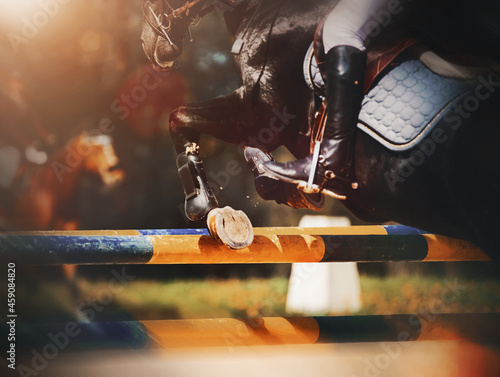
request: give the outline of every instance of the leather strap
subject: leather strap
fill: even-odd
[[[323,36],[323,29],[327,16],[325,16],[320,22],[315,32],[314,39],[314,45],[313,52],[315,57],[321,74],[324,82],[326,82],[325,76],[324,69],[326,59],[326,55],[324,51]]]
[[[416,44],[418,41],[413,38],[408,38],[399,40],[388,48],[381,51],[373,53],[371,50],[368,54],[368,59],[365,77],[364,80],[364,90],[366,94],[373,83],[382,72],[402,53],[410,47]]]

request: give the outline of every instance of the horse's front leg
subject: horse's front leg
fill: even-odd
[[[235,127],[241,126],[243,119],[241,112],[235,111],[235,107],[243,108],[236,94],[194,105],[175,109],[170,118],[170,133],[178,154],[177,161],[178,170],[185,193],[185,214],[192,221],[198,221],[206,218],[208,228],[212,236],[226,245],[234,249],[239,249],[249,246],[253,240],[253,230],[250,220],[242,211],[236,211],[230,207],[220,208],[216,198],[209,184],[199,152],[198,142],[201,133],[209,134],[226,141],[234,143],[238,141],[238,131],[234,132]]]

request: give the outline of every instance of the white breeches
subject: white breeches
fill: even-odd
[[[324,25],[323,38],[324,48],[326,53],[335,46],[348,45],[357,48],[365,51],[367,38],[372,33],[377,34],[377,29],[380,30],[391,23],[393,17],[402,12],[405,5],[403,0],[340,0],[336,7],[331,11],[326,20]]]

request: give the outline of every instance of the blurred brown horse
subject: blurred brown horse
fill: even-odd
[[[81,135],[75,139],[52,159],[41,166],[34,166],[28,163],[21,164],[14,179],[13,186],[24,186],[18,191],[12,193],[14,199],[9,212],[5,215],[11,228],[27,230],[41,230],[54,229],[75,230],[79,228],[78,199],[79,192],[83,178],[87,175],[95,175],[100,179],[105,189],[109,189],[120,183],[124,177],[124,172],[117,168],[118,160],[112,144],[112,139],[108,136],[101,135],[93,137]]]
[[[3,226],[9,229],[26,230],[43,230],[54,229],[75,230],[80,228],[80,217],[78,199],[83,180],[89,176],[97,176],[105,189],[110,189],[121,183],[124,178],[124,173],[121,169],[117,168],[118,160],[110,137],[102,135],[91,137],[84,135],[79,135],[52,159],[40,166],[34,166],[26,161],[20,164],[11,184],[11,188],[20,190],[11,190],[9,194],[11,201],[8,210],[4,206],[0,207],[0,215],[3,219]],[[81,296],[78,286],[76,271],[76,265],[62,265],[62,271],[67,280],[71,295],[73,309],[77,311]],[[69,150],[74,159],[68,167]],[[75,316],[79,317],[81,313],[75,312]],[[81,155],[75,154],[80,151]]]

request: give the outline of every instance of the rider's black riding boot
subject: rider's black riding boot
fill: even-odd
[[[323,137],[313,179],[314,187],[324,189],[331,192],[340,196],[346,195],[349,190],[356,187],[352,164],[353,160],[353,141],[363,96],[363,81],[366,69],[366,52],[350,46],[336,46],[326,54],[326,76],[327,118]],[[309,180],[314,154],[297,161],[282,163],[270,162],[265,164],[266,170],[284,181],[300,184],[304,187]]]

